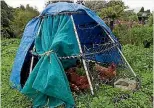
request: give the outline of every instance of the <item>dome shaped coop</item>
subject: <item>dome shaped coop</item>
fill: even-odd
[[[54,107],[60,105],[64,103],[67,107],[75,105],[74,100],[72,95],[71,90],[74,86],[74,90],[83,90],[88,88],[93,95],[99,85],[103,83],[113,85],[118,87],[123,80],[130,79],[135,79],[136,75],[124,56],[121,51],[121,46],[111,31],[109,27],[105,24],[103,20],[97,16],[94,12],[82,5],[72,3],[62,2],[57,3],[49,4],[38,17],[34,18],[29,22],[25,28],[21,42],[17,52],[10,80],[12,87],[16,88],[22,93],[33,99],[33,105],[37,107],[38,106],[45,106],[48,102],[48,106]],[[81,84],[84,83],[84,86]]]

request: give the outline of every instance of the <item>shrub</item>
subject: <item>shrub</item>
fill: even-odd
[[[14,37],[14,34],[12,30],[10,25],[12,20],[13,20],[13,14],[12,13],[13,9],[6,4],[5,1],[1,1],[1,13],[2,11],[1,18],[1,28],[2,38],[10,38]]]
[[[25,27],[28,22],[33,18],[38,15],[39,15],[39,13],[36,8],[31,7],[28,5],[25,7],[21,5],[20,8],[15,8],[14,11],[13,16],[14,14],[14,19],[11,24],[12,26],[11,27],[13,28],[15,36],[20,38],[21,37]]]
[[[152,36],[153,30],[151,25],[150,27],[148,26],[134,25],[136,27],[130,28],[126,25],[117,25],[113,31],[115,35],[116,36],[117,36],[121,44],[132,44],[137,45],[142,44],[144,40],[148,40],[148,41],[152,42],[152,38],[153,40]]]
[[[151,26],[153,25],[153,16],[151,15],[148,19],[148,25]]]

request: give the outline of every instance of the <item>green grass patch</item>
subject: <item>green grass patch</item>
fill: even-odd
[[[130,45],[126,44],[128,45],[123,46],[123,50],[124,54],[136,73],[140,76],[142,83],[142,88],[136,92],[134,93],[130,92],[130,98],[126,99],[127,100],[122,100],[117,103],[114,103],[113,101],[115,97],[121,96],[121,94],[126,93],[128,92],[123,92],[116,88],[110,87],[112,86],[102,85],[99,90],[100,91],[96,91],[95,95],[93,96],[89,93],[74,94],[74,96],[77,108],[152,108],[152,88],[153,84],[152,71],[152,67],[153,63],[152,59],[152,47],[146,49],[141,46]],[[11,88],[9,84],[9,80],[11,72],[12,67],[17,49],[19,45],[20,41],[19,39],[5,39],[7,40],[2,40],[2,69],[1,75],[2,83],[2,91],[1,89],[2,95],[1,93],[2,98],[2,102],[1,104],[2,108],[30,108],[32,105],[29,99],[18,91],[14,89]]]

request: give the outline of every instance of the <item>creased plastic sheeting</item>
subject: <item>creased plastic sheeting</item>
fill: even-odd
[[[101,26],[106,30],[108,31],[106,32],[110,32],[109,33],[114,40],[115,41],[117,41],[116,37],[115,37],[110,29],[98,15],[94,12],[88,8],[80,4],[73,3],[61,2],[56,2],[58,3],[53,3],[48,5],[43,11],[40,15],[40,16],[43,15],[53,15],[61,12],[70,11],[83,11],[87,13],[87,15],[88,15]],[[79,18],[78,20],[80,20]]]
[[[18,88],[16,89],[21,90],[20,79],[20,75],[21,69],[25,59],[27,52],[29,49],[31,45],[34,40],[37,30],[38,30],[39,20],[38,18],[35,18],[31,20],[26,26],[24,31],[23,36],[21,40],[21,42],[16,55],[12,71],[10,78],[10,82],[12,87],[14,88]]]
[[[84,22],[88,20],[89,20],[88,16],[89,18],[90,16],[90,20],[93,20],[102,27],[102,29],[106,30],[110,35],[112,39],[113,39],[115,43],[119,43],[119,46],[118,46],[121,50],[121,46],[120,44],[117,40],[117,39],[114,35],[111,30],[99,16],[94,12],[88,8],[80,4],[69,3],[63,2],[59,2],[57,3],[49,4],[43,11],[40,15],[49,15],[56,14],[60,12],[67,11],[82,11],[85,15],[86,17],[82,18],[84,19],[79,19],[81,18],[79,14],[77,14],[73,15],[74,19],[79,21],[80,22]],[[104,62],[111,62],[111,61],[116,63],[118,63],[116,64],[121,63],[121,57],[119,52],[117,48],[114,48],[114,50],[110,51],[110,54],[114,54],[111,56],[106,54],[105,56],[100,56],[102,55],[95,54],[96,58],[97,61]],[[85,41],[85,40],[80,39],[81,43]],[[77,27],[78,25],[78,23],[74,23],[76,24]],[[78,31],[78,34],[80,34],[80,31]],[[86,35],[82,35],[86,37],[88,36]],[[95,40],[91,40],[94,42],[95,44]],[[107,57],[108,59],[105,58]]]
[[[95,45],[95,49],[93,45],[94,44],[104,44],[110,42],[111,42],[111,40],[104,30],[105,29],[100,26],[98,26],[98,23],[88,15],[86,14],[77,14],[73,15],[77,30],[80,41],[82,48],[83,50],[86,45],[87,50],[89,48],[93,48],[90,50],[92,51],[86,50],[85,53],[91,53],[95,51],[99,51],[101,47]],[[111,44],[110,47],[108,46],[105,47],[107,48],[103,50],[107,50],[108,48],[108,51],[98,54],[96,54],[86,57],[88,59],[97,61],[103,63],[110,63],[114,62],[116,64],[120,64],[121,62],[121,57],[116,47],[111,49],[110,50]],[[85,24],[88,24],[85,26],[87,27],[83,27],[81,26]],[[115,41],[117,45],[118,42]],[[90,24],[92,25],[87,25]],[[81,20],[78,20],[79,19]],[[85,19],[87,20],[84,20]]]
[[[19,89],[19,90],[21,89],[20,82],[20,77],[21,69],[23,65],[25,57],[30,46],[34,40],[34,39],[36,35],[37,30],[38,32],[38,28],[40,20],[39,18],[35,18],[29,22],[26,27],[24,32],[23,37],[21,42],[17,53],[16,56],[10,79],[10,81],[13,87]],[[63,2],[59,2],[57,3],[53,3],[48,5],[43,11],[40,15],[51,15],[59,13],[65,11],[79,11],[79,10],[84,12],[88,15],[102,27],[109,32],[109,33],[116,43],[117,39],[116,38],[111,31],[109,27],[105,24],[103,20],[96,15],[95,12],[92,11],[88,8],[82,5],[78,4]],[[63,64],[67,63],[70,64],[69,62],[63,61],[62,60]],[[85,19],[83,20],[88,20],[86,19]],[[50,30],[52,31],[51,28]],[[78,20],[80,20],[79,18]],[[82,41],[81,39],[80,41]]]
[[[33,99],[33,103],[34,107],[43,106],[47,105],[48,106],[52,108],[62,104],[65,103],[66,107],[69,108],[74,106],[74,100],[72,94],[70,90],[68,81],[61,62],[58,58],[58,56],[75,55],[79,54],[79,51],[77,42],[73,28],[73,25],[70,17],[68,16],[60,15],[62,16],[57,16],[45,18],[40,32],[40,35],[36,37],[35,45],[36,49],[36,53],[41,54],[42,54],[49,51],[54,51],[47,55],[41,56],[41,58],[40,59],[31,73],[22,91],[22,93],[26,94],[28,96]],[[64,63],[63,63],[64,66],[66,64]],[[69,64],[72,65],[72,63]]]

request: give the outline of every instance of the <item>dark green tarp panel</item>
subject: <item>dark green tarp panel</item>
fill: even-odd
[[[43,19],[42,22],[40,31],[38,36],[36,36],[35,43],[36,52],[39,56],[40,54],[40,59],[31,73],[23,89],[22,88],[22,93],[33,99],[33,103],[34,107],[49,105],[50,108],[55,107],[64,103],[65,104],[67,108],[72,107],[75,105],[74,101],[65,72],[64,73],[64,68],[66,68],[70,66],[76,62],[74,61],[70,61],[66,63],[65,61],[61,61],[57,58],[60,56],[66,56],[77,55],[79,54],[79,50],[76,38],[74,31],[72,22],[70,16],[63,15],[59,15],[57,16],[49,16]]]

